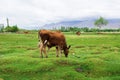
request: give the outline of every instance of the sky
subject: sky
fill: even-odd
[[[93,16],[99,17],[101,16],[107,18],[120,18],[120,0],[0,0],[0,24],[2,24],[6,25],[6,18],[10,19],[9,20],[10,25],[17,25],[21,28],[29,28],[31,26],[41,26],[45,24],[54,23],[62,21],[72,20],[81,19],[88,17],[95,17]]]

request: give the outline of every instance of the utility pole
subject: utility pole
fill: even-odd
[[[9,27],[9,19],[7,17],[7,27]]]

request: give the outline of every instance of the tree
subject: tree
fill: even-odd
[[[108,21],[106,20],[102,17],[101,17],[95,21],[94,24],[95,25],[98,27],[99,27],[100,30],[101,28],[101,27],[108,24]]]

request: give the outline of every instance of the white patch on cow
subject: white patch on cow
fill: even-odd
[[[47,42],[47,40],[45,40],[44,43],[45,45]]]

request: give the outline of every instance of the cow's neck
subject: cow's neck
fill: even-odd
[[[64,50],[67,48],[67,44],[65,43],[63,47],[63,51]]]

